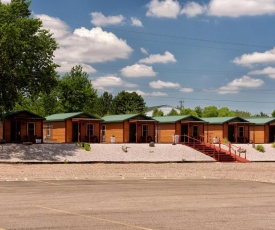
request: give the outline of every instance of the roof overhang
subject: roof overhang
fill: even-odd
[[[85,121],[104,121],[102,119],[96,118],[72,118],[72,122]]]

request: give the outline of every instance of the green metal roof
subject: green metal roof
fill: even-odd
[[[72,118],[76,117],[83,114],[87,115],[91,118],[93,118],[98,119],[98,118],[88,114],[81,112],[72,112],[70,113],[65,113],[53,114],[49,116],[46,117],[46,121],[62,121]]]
[[[120,122],[127,121],[125,120],[133,119],[139,116],[141,116],[146,119],[143,120],[155,120],[151,118],[144,115],[138,114],[122,114],[120,115],[110,115],[102,117],[102,119],[103,119],[105,123]],[[141,120],[140,118],[139,120]]]
[[[234,117],[212,117],[202,118],[202,119],[210,124],[221,124],[232,121],[236,119],[238,119],[242,122],[246,122],[249,123],[249,121],[243,118],[236,116]]]
[[[178,116],[178,115],[176,116],[162,116],[154,117],[155,120],[161,123],[175,123],[179,121],[184,120],[190,117],[196,119],[196,121],[203,121],[202,119],[195,117],[191,115],[182,115]]]
[[[246,118],[246,120],[248,120],[250,122],[255,124],[256,125],[264,125],[270,123],[275,123],[275,117],[270,118],[266,117],[253,117],[251,118]]]

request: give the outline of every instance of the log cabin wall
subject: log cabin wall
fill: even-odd
[[[4,128],[3,123],[4,122],[0,121],[0,140],[3,140],[4,139],[3,132]]]
[[[173,135],[175,135],[175,124],[173,123],[161,123],[163,124],[158,124],[157,129],[158,135],[158,143],[172,143],[173,141]],[[180,135],[180,131],[179,134],[177,135]]]
[[[119,122],[117,123],[107,123],[106,126],[106,142],[109,143],[111,142],[111,137],[114,136],[115,136],[115,139],[116,143],[123,143],[123,122]]]

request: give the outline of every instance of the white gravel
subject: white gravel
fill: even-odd
[[[211,158],[201,153],[186,146],[181,145],[163,144],[155,144],[155,147],[150,147],[149,144],[91,144],[91,150],[87,151],[82,148],[77,146],[74,144],[35,144],[31,145],[13,144],[5,144],[2,150],[0,147],[0,162],[62,162],[66,161],[73,162],[167,162],[190,161],[215,161]],[[123,147],[127,147],[127,152],[123,152]]]
[[[213,162],[213,159],[189,147],[179,144],[175,145],[169,144],[155,144],[155,147],[150,147],[149,144],[91,144],[91,150],[87,151],[82,148],[77,146],[74,144],[35,144],[31,145],[13,144],[5,144],[2,149],[0,146],[0,162],[62,162],[66,161],[71,162],[180,162],[184,161],[197,162]],[[262,153],[254,149],[251,145],[243,144],[234,146],[242,147],[247,150],[246,158],[251,161],[275,161],[275,148],[272,148],[271,144],[264,144],[266,152]],[[122,147],[127,147],[127,152],[123,151]],[[240,155],[244,158],[244,153]]]

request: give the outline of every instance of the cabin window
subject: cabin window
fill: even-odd
[[[147,124],[143,124],[142,127],[142,136],[148,136],[148,125]]]
[[[49,136],[47,137],[51,136],[51,124],[49,123],[47,123],[46,128],[46,136]]]
[[[28,122],[27,125],[27,135],[34,136],[35,134],[35,123],[33,122]]]
[[[87,124],[86,135],[89,136],[93,136],[94,134],[94,125],[92,124]]]
[[[244,137],[244,127],[243,126],[239,126],[238,129],[238,137]]]
[[[104,143],[106,140],[106,125],[102,125],[102,137]]]
[[[197,125],[193,125],[192,128],[192,136],[194,137],[198,137],[198,126]]]

